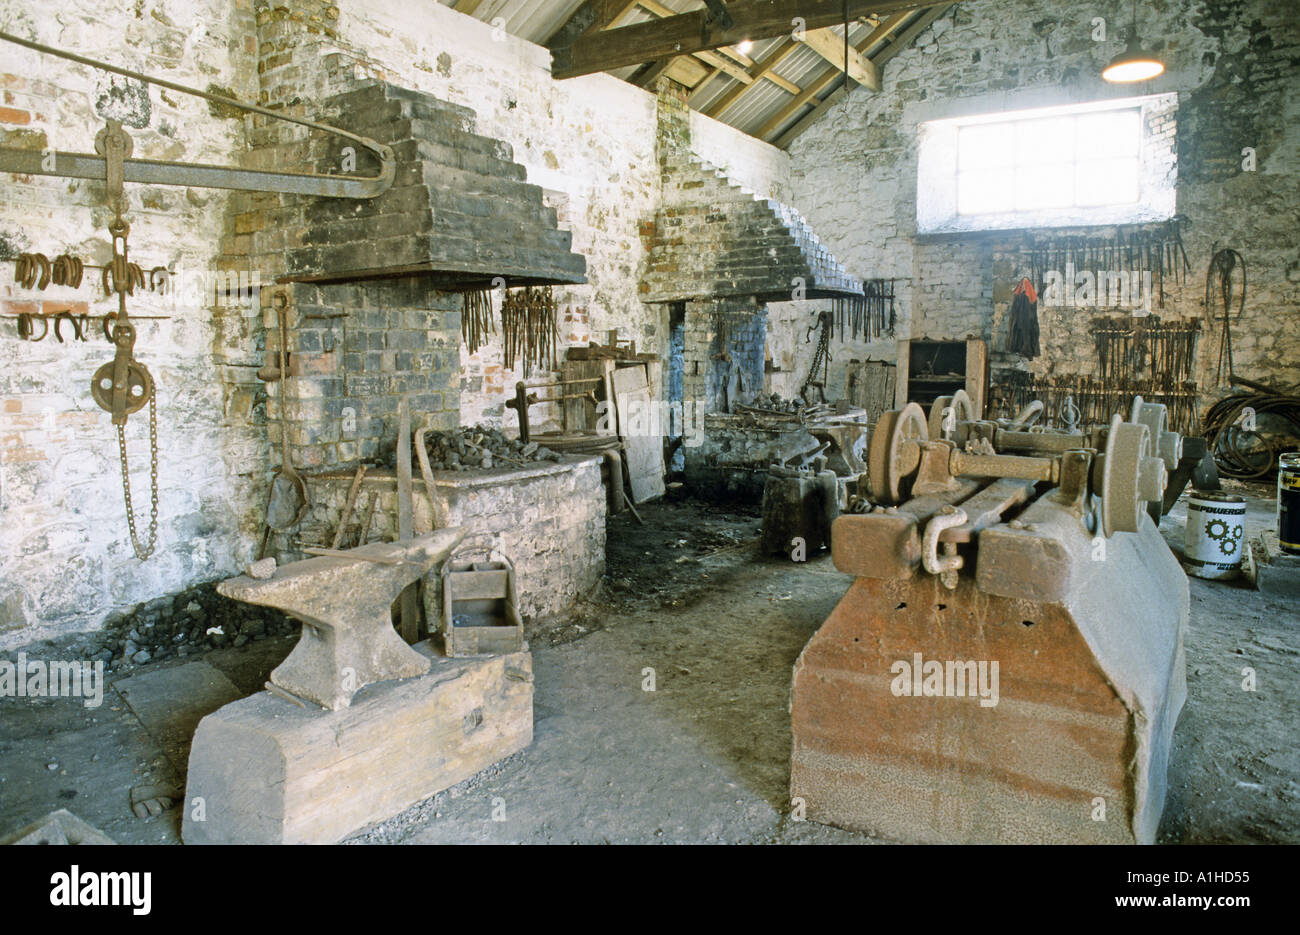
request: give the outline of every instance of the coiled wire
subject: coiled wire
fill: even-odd
[[[1256,429],[1238,424],[1244,409],[1253,409],[1256,417],[1269,414],[1289,422],[1296,435],[1300,437],[1300,395],[1249,392],[1232,394],[1216,402],[1207,412],[1202,423],[1202,431],[1221,475],[1246,480],[1263,478],[1276,471],[1278,455],[1283,449],[1276,440],[1265,436]]]

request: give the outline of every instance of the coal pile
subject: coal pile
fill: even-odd
[[[784,413],[795,414],[802,412],[808,406],[802,398],[784,399],[774,392],[769,396],[758,396],[749,406],[753,408]]]
[[[508,438],[500,431],[482,425],[448,432],[427,432],[425,436],[426,449],[432,470],[463,471],[485,470],[518,467],[537,462],[561,460],[562,455],[535,442],[523,443],[517,439]]]
[[[102,661],[111,669],[131,664],[140,665],[170,658],[190,656],[225,647],[241,647],[254,641],[297,634],[300,624],[278,611],[237,602],[217,594],[215,582],[196,586],[174,595],[156,599],[109,619],[101,631],[81,636],[70,649],[81,658]]]

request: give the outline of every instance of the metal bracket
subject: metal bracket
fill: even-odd
[[[112,65],[0,32],[1,39],[33,50],[253,114],[300,125],[346,139],[376,155],[381,164],[376,176],[352,176],[245,169],[235,167],[130,159],[129,139],[120,165],[121,177],[116,179],[106,152],[96,140],[97,155],[59,152],[49,153],[0,147],[0,172],[109,181],[111,198],[113,186],[123,182],[294,194],[324,197],[367,199],[376,197],[391,187],[397,170],[392,148],[371,139],[325,124],[294,117],[222,95],[210,93]],[[100,132],[106,143],[116,134]]]

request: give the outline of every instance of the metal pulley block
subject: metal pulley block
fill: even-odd
[[[124,424],[127,416],[141,410],[154,395],[154,382],[149,371],[132,357],[135,335],[134,326],[128,323],[121,323],[114,328],[113,335],[117,350],[114,360],[98,368],[92,376],[91,385],[92,397],[99,406],[112,414],[114,424]]]

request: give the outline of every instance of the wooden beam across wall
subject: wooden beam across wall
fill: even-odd
[[[787,148],[791,142],[807,129],[827,110],[841,100],[848,91],[842,84],[804,115],[792,126],[774,139],[769,139],[769,134],[780,127],[798,108],[787,108],[765,124],[765,131],[757,134],[761,138],[781,148]],[[904,49],[925,29],[950,10],[951,6],[928,9],[896,36],[871,60],[882,71],[886,62]],[[874,46],[883,36],[875,34],[878,30],[861,42],[860,48],[864,50]],[[839,75],[832,69],[823,76],[830,84]],[[901,14],[903,20],[909,14]]]
[[[842,73],[846,70],[844,37],[828,28],[806,32],[804,39],[806,45]],[[880,91],[880,73],[876,65],[853,46],[849,44],[847,72],[850,78],[857,83],[874,91]]]
[[[688,54],[734,45],[745,40],[757,41],[791,34],[797,23],[806,31],[844,23],[846,6],[849,19],[940,5],[920,0],[742,0],[727,6],[734,23],[730,28],[710,28],[708,10],[699,10],[654,20],[581,35],[569,46],[552,50],[552,73],[555,78],[568,78],[638,64],[668,56]]]

